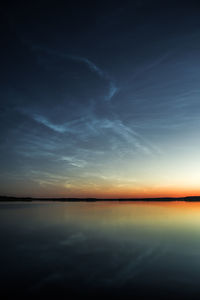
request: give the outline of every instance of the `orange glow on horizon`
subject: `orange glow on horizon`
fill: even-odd
[[[180,188],[155,188],[142,190],[136,189],[138,190],[130,189],[108,189],[104,188],[100,189],[96,190],[90,189],[86,190],[86,189],[80,191],[76,191],[74,190],[69,193],[65,191],[60,192],[60,191],[52,193],[48,193],[45,197],[57,197],[57,198],[61,197],[68,198],[91,198],[104,199],[108,198],[109,199],[117,199],[142,198],[146,198],[173,197],[175,198],[191,196],[199,196],[200,194],[200,189],[193,189],[193,190],[185,188],[186,189]]]

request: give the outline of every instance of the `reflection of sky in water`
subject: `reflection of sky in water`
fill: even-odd
[[[200,203],[150,203],[142,202],[136,203],[98,202],[96,203],[42,203],[0,204],[0,213],[1,254],[0,261],[1,265],[0,274],[2,286],[4,290],[16,292],[20,290],[37,296],[41,293],[54,292],[94,291],[99,290],[118,294],[122,293],[147,295],[155,295],[171,293],[175,295],[188,296],[200,293],[199,281],[200,271]]]

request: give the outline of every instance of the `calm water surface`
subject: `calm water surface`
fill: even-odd
[[[40,296],[49,299],[49,295],[60,298],[63,294],[67,300],[71,296],[81,296],[85,295],[95,298],[104,296],[137,299],[179,299],[200,298],[200,203],[168,202],[98,202],[91,203],[79,202],[73,203],[63,202],[36,202],[32,203],[0,203],[0,282],[1,294],[5,294],[12,299],[13,295],[37,298]]]

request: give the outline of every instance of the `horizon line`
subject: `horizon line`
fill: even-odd
[[[141,197],[133,198],[135,197],[127,198],[106,198],[86,197],[38,197],[22,196],[24,197],[16,196],[12,196],[0,195],[0,201],[44,201],[67,201],[92,201],[120,201],[153,201],[151,200],[158,201],[190,201],[194,200],[196,201],[200,201],[200,196],[196,195],[197,196],[193,196],[173,197],[164,197],[166,196],[160,197]]]

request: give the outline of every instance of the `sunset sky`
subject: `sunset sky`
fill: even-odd
[[[65,1],[20,1],[3,6],[1,12],[1,47],[0,64],[1,68],[0,103],[0,195],[47,197],[87,197],[108,198],[200,195],[200,6],[193,1],[171,1],[139,0],[134,1],[75,1],[73,5]]]

